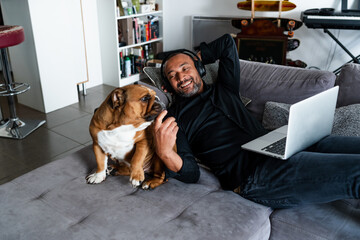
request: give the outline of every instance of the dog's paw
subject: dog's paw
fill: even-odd
[[[130,181],[133,187],[135,188],[141,185],[141,181],[139,181],[134,179],[130,179]]]
[[[106,177],[106,171],[101,171],[103,172],[95,173],[91,174],[86,177],[86,180],[88,184],[98,184],[104,181]]]
[[[147,190],[151,189],[149,184],[145,183],[144,182],[141,186],[142,189]]]
[[[135,179],[134,179],[130,177],[129,181],[130,181],[133,187],[135,188],[140,186],[143,180]]]
[[[137,172],[132,172],[130,176],[130,179],[129,179],[131,183],[134,188],[140,186],[143,181],[144,181],[145,177],[144,173],[143,171],[139,171]]]
[[[155,179],[151,179],[146,181],[142,184],[142,189],[146,190],[153,189],[157,187],[163,183],[163,180],[158,179],[154,178]]]

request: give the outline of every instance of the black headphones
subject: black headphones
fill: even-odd
[[[194,53],[193,52],[186,49],[179,49],[181,50],[177,50],[169,52],[163,60],[161,66],[160,70],[161,72],[161,76],[165,87],[167,91],[172,92],[174,91],[167,78],[164,73],[164,66],[167,61],[172,57],[178,54],[183,54],[187,55],[193,60],[195,68],[196,68],[201,78],[205,76],[206,75],[206,71],[205,67],[199,57]]]

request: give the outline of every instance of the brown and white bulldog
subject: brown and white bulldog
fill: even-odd
[[[125,175],[130,176],[130,181],[134,187],[138,187],[142,183],[142,189],[155,188],[164,182],[165,176],[164,168],[162,162],[155,153],[154,143],[152,133],[152,122],[164,108],[163,104],[159,101],[154,91],[142,85],[129,85],[124,87],[113,90],[93,115],[89,128],[91,136],[93,140],[93,149],[95,154],[97,165],[97,169],[95,173],[91,174],[86,177],[87,183],[94,184],[98,184],[105,180],[107,174],[108,162],[108,157],[118,161],[118,164],[111,166],[116,175]],[[145,181],[145,176],[144,172],[153,172],[153,178]]]

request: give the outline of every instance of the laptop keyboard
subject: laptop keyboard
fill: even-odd
[[[285,151],[286,137],[283,138],[263,148],[262,150],[276,154],[283,155],[284,155]]]

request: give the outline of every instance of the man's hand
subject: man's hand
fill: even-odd
[[[166,110],[159,114],[155,121],[154,126],[154,133],[155,149],[157,154],[167,167],[171,170],[175,172],[179,171],[182,166],[182,160],[178,154],[174,150],[174,146],[176,143],[176,136],[179,128],[176,123],[175,118],[171,117],[167,118],[163,123],[163,120],[167,113]]]
[[[175,123],[175,118],[171,117],[167,118],[163,123],[163,120],[167,113],[167,111],[166,110],[161,112],[155,121],[154,130],[155,140],[156,152],[160,158],[166,157],[167,156],[173,151],[173,147],[176,143],[176,135],[179,128],[178,127],[176,121]]]

